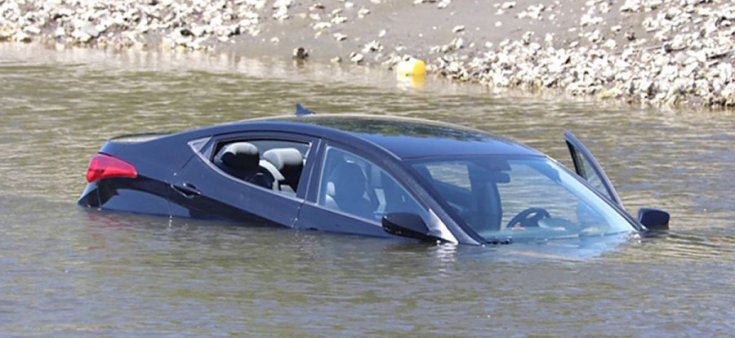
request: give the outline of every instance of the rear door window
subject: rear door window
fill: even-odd
[[[255,139],[241,139],[222,141],[217,144],[210,160],[218,168],[222,170],[225,174],[247,183],[278,192],[285,195],[296,196],[303,182],[302,177],[311,147],[311,143],[277,139],[257,138]]]

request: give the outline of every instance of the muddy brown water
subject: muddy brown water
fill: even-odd
[[[546,97],[525,97],[430,79],[423,89],[406,89],[385,71],[277,61],[136,52],[116,53],[80,49],[54,51],[34,46],[0,44],[0,289],[0,335],[23,336],[373,336],[454,335],[458,336],[525,335],[591,336],[728,335],[735,331],[735,198],[735,114],[726,112],[697,112],[638,109]],[[87,161],[106,139],[120,134],[185,129],[246,118],[291,112],[295,102],[302,102],[319,113],[358,112],[420,117],[472,126],[523,141],[569,164],[562,131],[569,128],[582,138],[602,162],[630,211],[645,206],[663,207],[672,213],[671,233],[659,238],[631,238],[603,250],[581,246],[550,254],[545,246],[457,247],[398,243],[388,240],[188,220],[96,212],[78,208],[75,203],[84,186]]]

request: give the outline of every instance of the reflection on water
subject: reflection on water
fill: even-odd
[[[35,47],[0,44],[0,178],[0,332],[8,334],[151,336],[174,335],[352,335],[437,334],[483,336],[493,333],[519,335],[653,335],[657,334],[726,335],[733,331],[734,258],[735,115],[727,112],[671,112],[485,93],[481,88],[456,86],[431,79],[423,89],[397,89],[394,76],[378,70],[307,64],[301,67],[277,61],[134,52],[114,54],[85,50],[48,51]],[[655,206],[671,211],[673,232],[656,237],[628,238],[571,243],[561,242],[486,247],[426,246],[359,237],[79,210],[74,203],[83,188],[87,161],[106,139],[120,134],[182,129],[292,111],[295,102],[302,102],[320,114],[344,112],[388,114],[429,118],[483,129],[524,141],[569,164],[562,131],[571,129],[598,155],[628,208]]]

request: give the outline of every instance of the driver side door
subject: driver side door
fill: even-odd
[[[592,186],[611,201],[623,208],[622,202],[612,183],[595,157],[583,143],[570,131],[566,131],[565,134],[566,143],[569,149],[574,165],[576,173],[588,182]]]

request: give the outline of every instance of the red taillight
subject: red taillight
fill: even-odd
[[[133,165],[129,163],[106,154],[99,153],[92,158],[89,165],[87,175],[87,181],[91,183],[102,179],[114,177],[120,177],[137,178],[137,170]]]

